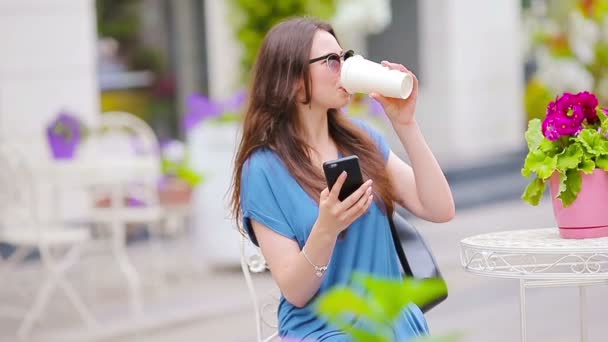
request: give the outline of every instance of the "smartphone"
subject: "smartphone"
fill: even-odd
[[[359,163],[359,159],[356,155],[352,155],[334,160],[323,162],[323,168],[328,186],[330,191],[340,175],[343,171],[347,171],[347,177],[343,185],[339,194],[339,200],[342,201],[358,189],[363,183],[363,178]]]

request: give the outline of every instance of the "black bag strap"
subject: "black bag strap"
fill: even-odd
[[[391,216],[387,215],[388,221],[390,226],[393,242],[400,262],[403,270],[406,276],[411,277],[414,275],[409,264],[407,258],[405,254],[397,231]]]
[[[427,278],[431,277],[441,279],[444,283],[447,290],[447,285],[440,272],[437,263],[428,247],[416,229],[395,211],[393,217],[387,216],[395,248],[405,276],[416,278]],[[415,274],[408,260],[398,233],[395,219],[399,220],[400,227],[406,230],[406,238],[416,242],[419,249],[423,251],[425,257],[419,261],[422,268],[418,267]],[[445,294],[433,300],[420,308],[424,314],[446,299],[448,295],[446,290]]]

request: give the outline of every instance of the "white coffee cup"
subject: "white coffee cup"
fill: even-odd
[[[386,67],[372,61],[366,59],[359,55],[355,55],[346,60],[341,67],[341,85],[348,93],[363,93],[367,94],[375,92],[387,97],[406,99],[410,96],[413,88],[413,78],[411,74]]]

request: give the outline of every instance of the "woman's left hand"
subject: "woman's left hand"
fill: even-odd
[[[381,61],[383,66],[411,74],[413,78],[413,88],[411,94],[407,99],[393,98],[383,96],[377,93],[370,93],[370,96],[381,104],[385,112],[391,121],[393,125],[409,125],[415,121],[414,116],[418,91],[418,81],[415,75],[404,66],[400,64],[392,63],[385,61]]]

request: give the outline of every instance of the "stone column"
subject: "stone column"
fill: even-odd
[[[209,86],[209,96],[215,99],[222,99],[234,95],[235,92],[244,86],[240,77],[240,67],[241,49],[235,35],[233,26],[230,22],[230,10],[228,2],[223,1],[205,0],[206,22],[206,33]]]
[[[427,0],[419,2],[421,58],[422,78],[420,86],[420,96],[417,117],[436,155],[444,164],[459,165],[468,162],[476,162],[522,148],[525,144],[523,136],[525,129],[525,115],[523,105],[523,72],[521,28],[521,6],[519,1],[505,0],[486,1],[482,0],[457,1],[453,0]]]
[[[51,1],[31,0],[0,0],[0,82],[0,140],[25,140],[29,142],[45,142],[44,130],[47,123],[61,109],[68,110],[81,117],[88,123],[94,123],[99,111],[99,99],[96,70],[96,49],[97,33],[94,0],[55,0]]]

